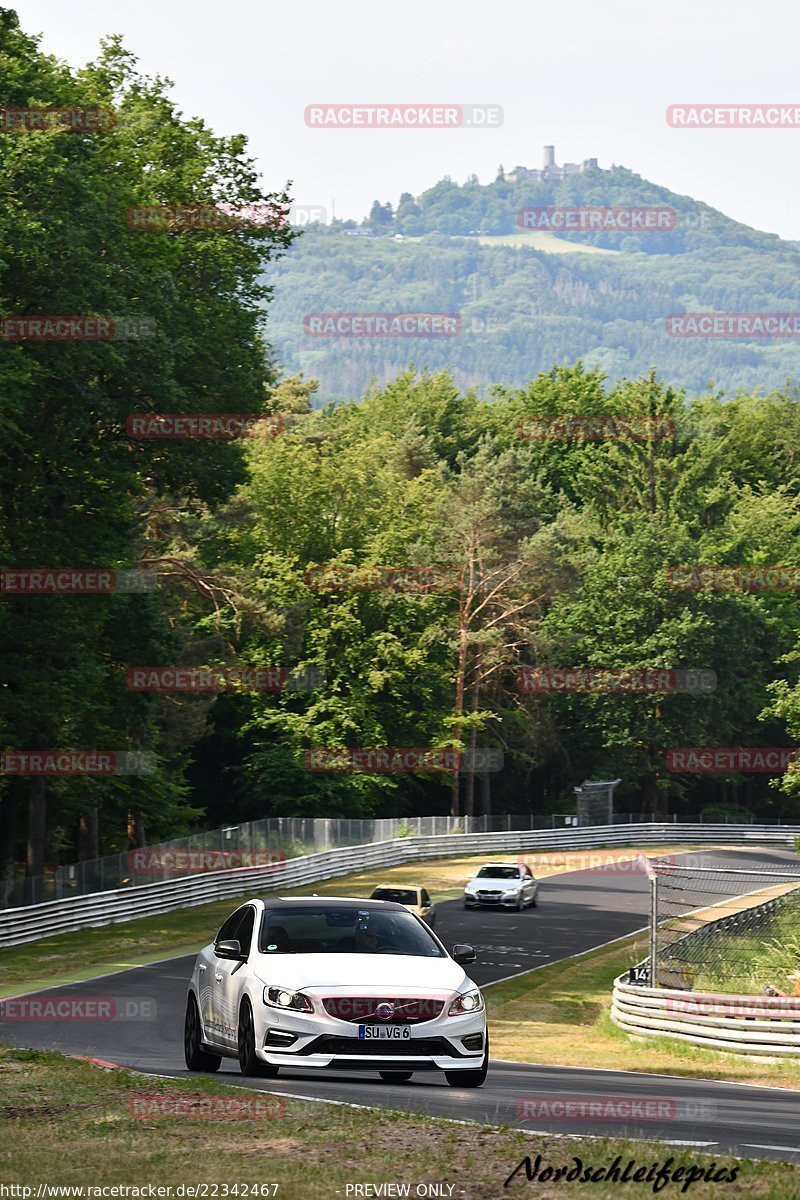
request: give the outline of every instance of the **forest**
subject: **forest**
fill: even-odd
[[[800,599],[790,569],[800,567],[800,407],[794,386],[760,384],[730,396],[715,386],[692,391],[690,349],[653,341],[658,322],[693,290],[698,305],[720,307],[746,295],[749,308],[779,309],[793,287],[794,249],[760,234],[750,242],[612,259],[451,242],[441,226],[431,242],[354,244],[343,229],[134,229],[126,215],[140,205],[268,204],[289,212],[291,184],[263,193],[243,137],[223,139],[176,111],[164,81],[145,78],[117,38],[81,72],[52,60],[6,10],[0,13],[3,107],[40,103],[113,109],[117,122],[95,132],[23,130],[1,138],[0,278],[6,315],[89,314],[139,321],[144,334],[121,339],[7,340],[0,348],[0,473],[2,562],[0,730],[6,765],[20,752],[121,752],[149,756],[147,772],[0,774],[0,860],[7,875],[23,864],[28,873],[224,823],[282,815],[337,816],[568,811],[582,779],[620,777],[616,803],[626,812],[799,818],[800,774],[676,771],[669,753],[682,747],[791,747],[800,736]],[[521,338],[504,346],[483,333],[434,343],[442,361],[424,362],[399,338],[391,353],[351,341],[331,363],[342,394],[330,400],[309,351],[296,364],[280,347],[288,316],[333,309],[464,312],[468,293],[477,317],[511,323]],[[530,690],[530,670],[703,675],[706,688]],[[107,572],[142,584],[84,594],[19,590],[12,572]],[[240,414],[236,436],[151,435],[158,415]],[[323,769],[350,750],[426,750],[418,770]],[[708,566],[785,569],[722,586],[678,569]],[[592,307],[592,337],[615,366],[582,355],[573,310]],[[761,356],[790,351],[719,344],[716,352],[759,377]],[[608,329],[640,338],[626,374]],[[360,386],[365,365],[377,382]]]

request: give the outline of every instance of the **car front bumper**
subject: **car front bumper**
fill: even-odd
[[[312,1016],[264,1007],[258,1019],[256,1051],[258,1059],[278,1067],[313,1068],[345,1068],[349,1070],[396,1071],[441,1070],[452,1071],[477,1069],[483,1061],[486,1043],[485,1011],[412,1024],[409,1039],[386,1041],[382,1039],[360,1040],[358,1034],[358,1023],[318,1014]],[[290,1044],[285,1044],[290,1037],[295,1038]]]
[[[508,893],[495,896],[483,896],[464,893],[464,901],[467,906],[474,907],[499,908],[517,908],[520,901],[520,895]]]

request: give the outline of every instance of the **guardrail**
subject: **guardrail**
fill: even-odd
[[[254,855],[239,862],[241,866],[269,861],[269,857],[255,858],[259,854],[293,857],[412,836],[424,837],[448,834],[558,830],[607,824],[603,814],[596,820],[565,813],[548,815],[521,813],[465,816],[433,815],[396,818],[350,818],[272,817],[192,833],[183,837],[60,866],[46,875],[17,875],[0,877],[0,909],[26,906],[160,881],[171,876],[168,871],[160,871],[158,863],[176,851],[187,851],[195,857],[195,873],[218,870],[231,865],[220,860],[220,856]],[[637,813],[614,812],[609,824],[622,826],[652,822],[653,818]],[[660,816],[659,823],[675,823],[678,818],[674,814]],[[776,818],[758,822],[758,826],[781,826]],[[684,818],[684,823],[703,825],[703,817]]]
[[[679,989],[655,988],[627,983],[625,975],[614,981],[611,1014],[612,1020],[627,1033],[642,1036],[665,1036],[728,1052],[775,1058],[800,1055],[800,998],[701,993],[694,993]]]
[[[542,830],[407,837],[332,850],[290,859],[282,863],[227,870],[69,898],[0,911],[0,947],[21,944],[68,931],[108,925],[264,891],[279,891],[356,872],[428,859],[480,853],[515,853],[554,850],[601,849],[632,844],[645,845],[723,843],[792,846],[800,833],[800,827],[704,825],[655,823],[588,827],[551,831]]]

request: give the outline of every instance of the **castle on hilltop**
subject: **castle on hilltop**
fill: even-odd
[[[498,172],[497,182],[515,183],[525,181],[559,181],[567,176],[584,172],[589,169],[604,170],[598,167],[598,158],[588,158],[579,163],[566,163],[562,166],[558,166],[555,162],[555,146],[544,146],[544,161],[542,170],[516,166],[512,172],[505,174],[501,166]]]

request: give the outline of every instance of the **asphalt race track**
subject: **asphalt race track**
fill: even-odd
[[[304,1098],[385,1107],[537,1131],[626,1136],[686,1144],[715,1153],[800,1162],[800,1096],[794,1091],[663,1076],[493,1061],[486,1084],[480,1089],[451,1089],[437,1073],[420,1073],[407,1083],[391,1085],[371,1075],[283,1070],[276,1080],[243,1079],[234,1060],[224,1060],[217,1079],[251,1089]],[[464,911],[459,900],[437,905],[436,932],[445,943],[470,942],[478,951],[479,962],[467,972],[478,984],[492,983],[616,939],[646,926],[649,901],[648,881],[642,873],[588,870],[549,877],[541,882],[538,907],[520,912]],[[7,1043],[91,1056],[158,1075],[185,1076],[182,1042],[186,987],[193,958],[182,957],[55,989],[58,994],[114,999],[119,1017],[113,1020],[0,1022],[0,1040]],[[797,857],[789,851],[758,850],[737,852],[707,850],[680,856],[682,862],[745,868],[797,867]],[[630,1120],[602,1119],[596,1115],[564,1120],[541,1116],[541,1100],[547,1101],[631,1100]],[[756,889],[760,882],[754,878],[734,890],[743,892]],[[688,908],[702,903],[694,891]],[[708,896],[709,902],[721,899],[718,890]],[[420,881],[424,884],[424,864],[420,864]]]

